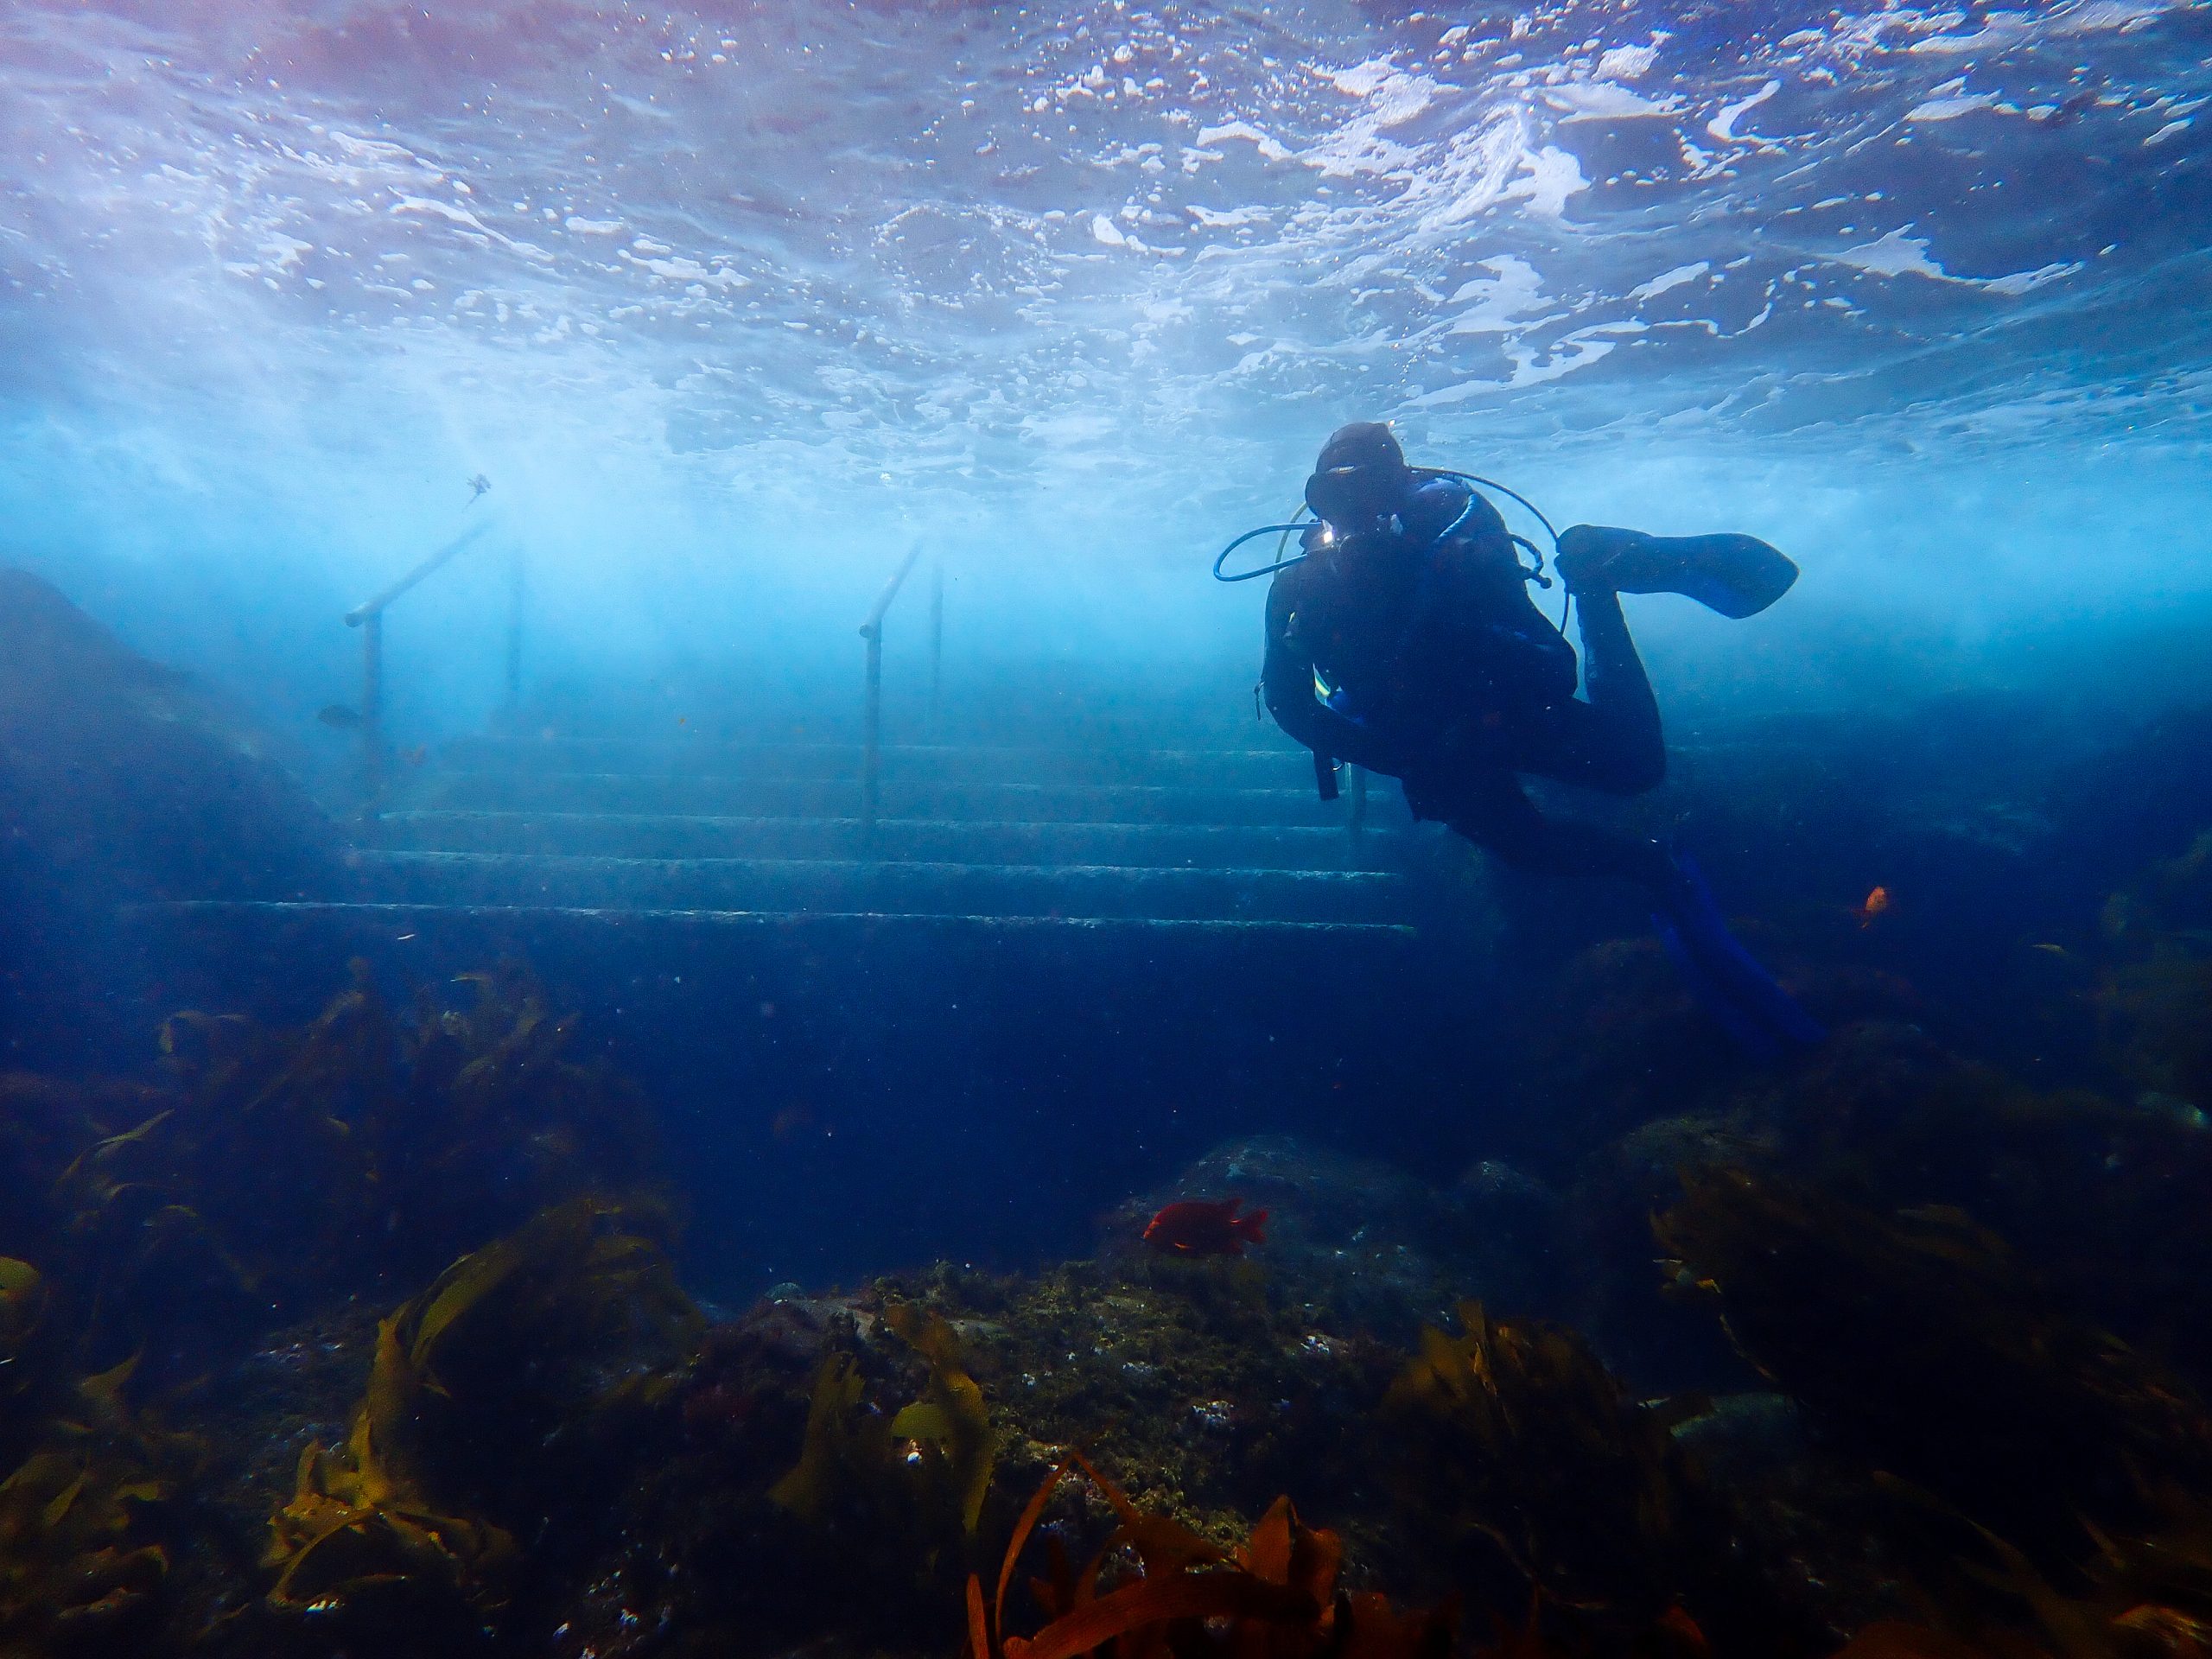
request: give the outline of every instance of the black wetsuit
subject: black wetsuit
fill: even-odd
[[[1545,818],[1528,798],[1516,774],[1541,776],[1614,794],[1643,793],[1662,781],[1666,759],[1656,702],[1612,591],[1576,594],[1586,699],[1577,697],[1574,651],[1533,602],[1516,551],[1497,511],[1459,483],[1433,478],[1407,494],[1390,527],[1329,542],[1308,536],[1309,557],[1276,575],[1268,597],[1263,696],[1281,728],[1316,753],[1401,779],[1415,817],[1440,821],[1514,865],[1545,874],[1618,877],[1661,887],[1674,868],[1658,844],[1583,822]]]

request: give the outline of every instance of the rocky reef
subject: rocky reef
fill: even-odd
[[[1514,1656],[2127,1659],[2212,1646],[2212,1358],[2205,1236],[2212,842],[2117,887],[2093,937],[2054,945],[2045,994],[2094,1033],[2090,1061],[2065,1079],[2023,1076],[1930,1028],[1904,976],[1869,961],[1861,924],[1779,931],[1777,957],[1833,1027],[1825,1046],[1783,1066],[1752,1067],[1719,1048],[1643,945],[1610,944],[1576,962],[1556,993],[1581,1040],[1532,1050],[1547,1128],[1441,1181],[1277,1136],[1229,1142],[1100,1222],[1091,1255],[1016,1274],[946,1262],[836,1291],[785,1285],[741,1311],[702,1306],[682,1283],[683,1202],[638,1090],[570,1055],[574,1028],[518,966],[391,995],[357,963],[316,1020],[283,1029],[208,1010],[173,1014],[130,1076],[0,1078],[0,1653],[176,1656],[950,1654],[998,1659]]]

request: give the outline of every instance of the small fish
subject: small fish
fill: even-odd
[[[425,765],[428,756],[428,748],[426,743],[399,752],[399,758],[407,765],[418,767]]]
[[[1148,1223],[1141,1237],[1156,1250],[1184,1256],[1241,1255],[1245,1243],[1264,1243],[1263,1227],[1269,1213],[1262,1209],[1245,1217],[1237,1214],[1242,1199],[1233,1198],[1219,1201],[1192,1200],[1169,1204]]]
[[[471,505],[492,487],[487,476],[480,473],[466,480],[472,492],[470,504]]]
[[[359,712],[346,705],[334,703],[326,706],[318,712],[316,718],[322,724],[337,729],[352,729],[360,728],[363,720]]]
[[[1891,907],[1891,898],[1885,886],[1877,885],[1871,891],[1864,902],[1853,913],[1858,916],[1859,927],[1864,928],[1871,926],[1875,919]]]
[[[2063,959],[2069,957],[2069,954],[2063,946],[2052,942],[2037,942],[2030,946],[2032,950],[2054,956]]]

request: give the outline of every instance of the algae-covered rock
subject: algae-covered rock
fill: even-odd
[[[1266,1211],[1266,1243],[1248,1254],[1268,1298],[1338,1333],[1358,1332],[1391,1342],[1410,1342],[1423,1324],[1441,1317],[1461,1294],[1502,1293],[1509,1303],[1539,1294],[1545,1267],[1533,1258],[1547,1248],[1540,1226],[1522,1230],[1524,1215],[1505,1226],[1499,1218],[1516,1206],[1487,1192],[1445,1192],[1397,1167],[1278,1135],[1225,1142],[1184,1170],[1170,1183],[1122,1206],[1107,1222],[1103,1256],[1140,1280],[1160,1268],[1160,1258],[1141,1244],[1144,1222],[1171,1201],[1240,1198],[1245,1214]],[[1524,1239],[1533,1255],[1518,1254]]]
[[[1108,1263],[1071,1263],[1011,1286],[1004,1302],[973,1327],[969,1344],[1001,1430],[1011,1473],[1042,1467],[1069,1446],[1086,1447],[1143,1504],[1223,1540],[1234,1536],[1240,1520],[1283,1490],[1317,1507],[1361,1479],[1360,1438],[1382,1378],[1378,1344],[1320,1325],[1304,1306],[1274,1301],[1257,1264],[1220,1260],[1152,1262],[1141,1276],[1119,1274]]]
[[[2033,1548],[2063,1551],[2079,1546],[2082,1519],[2108,1529],[2140,1519],[2145,1506],[2135,1471],[2152,1471],[2199,1491],[2212,1480],[2212,1414],[2193,1389],[2153,1359],[2054,1304],[1998,1236],[1959,1211],[1934,1207],[1885,1214],[1776,1177],[1718,1168],[1688,1175],[1683,1201],[1654,1223],[1661,1243],[1677,1261],[1673,1278],[1687,1295],[1712,1301],[1745,1354],[1876,1465],[1916,1481]]]
[[[1756,1391],[1719,1396],[1707,1411],[1676,1426],[1673,1435],[1712,1501],[1725,1515],[1729,1543],[1786,1620],[1817,1651],[1840,1647],[1852,1633],[1882,1621],[1924,1618],[1928,1600],[1911,1582],[1898,1500],[1866,1470],[1834,1453],[1813,1431],[1802,1406],[1782,1392]]]
[[[1716,1394],[1755,1387],[1758,1380],[1708,1318],[1652,1294],[1650,1217],[1677,1199],[1683,1173],[1717,1164],[1738,1165],[1763,1155],[1768,1145],[1745,1116],[1686,1115],[1653,1120],[1588,1154],[1567,1196],[1567,1247],[1572,1253],[1573,1297],[1565,1317],[1590,1338],[1611,1368],[1644,1391],[1672,1393],[1699,1388]]]
[[[1447,1553],[1456,1580],[1493,1586],[1491,1601],[1506,1605],[1529,1593],[1617,1615],[1632,1628],[1658,1618],[1678,1592],[1685,1555],[1693,1548],[1691,1503],[1665,1411],[1634,1399],[1575,1332],[1538,1322],[1493,1320],[1478,1303],[1462,1305],[1457,1338],[1432,1327],[1391,1387],[1387,1401],[1395,1469],[1417,1515],[1425,1546]]]
[[[363,1602],[443,1589],[488,1606],[503,1598],[518,1530],[546,1527],[548,1505],[571,1513],[592,1478],[585,1447],[613,1413],[673,1396],[673,1371],[689,1355],[698,1317],[673,1281],[662,1251],[611,1205],[582,1198],[543,1213],[517,1232],[460,1260],[426,1290],[380,1323],[365,1395],[343,1447],[309,1445],[302,1455],[294,1496],[274,1516],[264,1562],[278,1573],[269,1598],[282,1612],[337,1612]]]

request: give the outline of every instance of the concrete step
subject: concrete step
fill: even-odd
[[[887,779],[882,788],[879,810],[887,818],[1116,823],[1321,826],[1344,823],[1348,803],[1322,804],[1312,788],[1069,783],[945,782]],[[460,773],[427,778],[416,808],[851,819],[861,815],[860,784],[841,779],[768,779],[621,772],[530,771]]]
[[[1024,865],[1108,865],[1160,868],[1236,868],[1287,870],[1394,869],[1403,861],[1410,837],[1403,828],[1370,830],[1355,839],[1342,827],[886,819],[868,836],[858,819],[470,810],[386,812],[377,828],[378,843],[393,849],[581,855],[649,858],[718,857],[906,861]]]
[[[1070,745],[1065,747],[890,745],[881,751],[885,780],[952,783],[1062,783],[1206,785],[1246,788],[1311,788],[1312,764],[1305,751],[1280,740],[1269,745],[1237,749],[1151,749]],[[447,772],[611,773],[857,782],[861,773],[861,748],[854,744],[797,742],[735,742],[698,737],[651,739],[486,736],[459,739],[440,749],[437,763]]]
[[[369,892],[386,901],[435,905],[917,916],[1387,924],[1410,922],[1411,895],[1404,877],[1363,871],[1008,865],[945,862],[728,858],[652,859],[589,855],[424,851],[364,851],[358,861]]]
[[[1306,922],[1277,919],[918,914],[547,905],[446,904],[395,900],[200,900],[146,901],[124,907],[125,919],[137,927],[228,933],[234,943],[271,929],[327,928],[339,934],[404,944],[434,928],[445,938],[491,929],[512,949],[518,930],[613,931],[636,936],[669,926],[693,933],[768,933],[795,938],[946,940],[1077,939],[1087,937],[1124,941],[1247,941],[1259,947],[1312,942],[1323,950],[1349,941],[1414,945],[1420,930],[1406,923]]]

